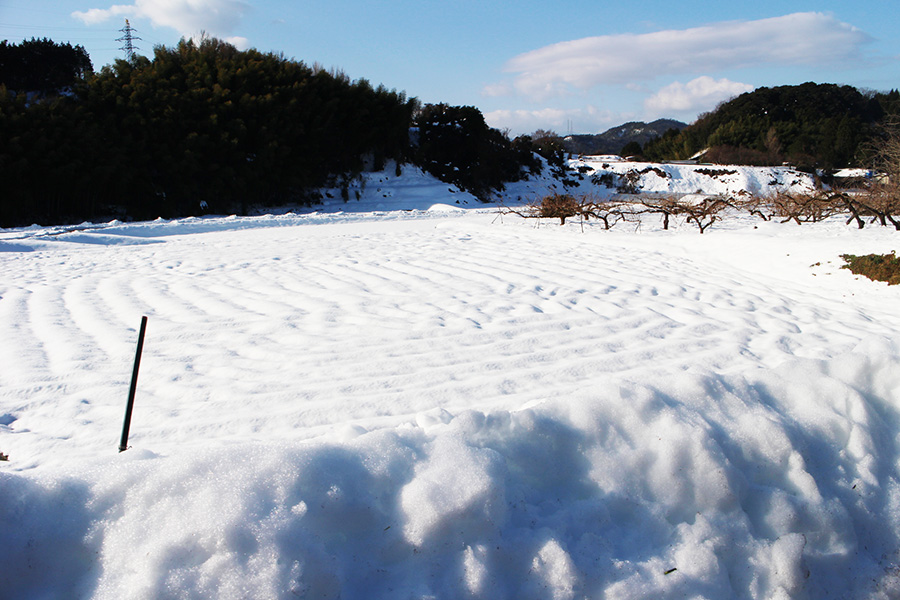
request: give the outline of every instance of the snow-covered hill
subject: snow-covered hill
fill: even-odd
[[[599,199],[628,197],[628,193],[672,195],[721,195],[735,197],[748,195],[769,196],[779,192],[801,194],[814,192],[816,184],[813,176],[786,166],[763,167],[646,163],[627,161],[617,156],[589,156],[569,160],[566,172],[545,166],[543,173],[518,182],[508,183],[489,205],[498,203],[508,205],[538,201],[543,196],[552,192],[565,192],[590,195]],[[347,201],[342,199],[340,188],[323,190],[324,197],[321,205],[313,208],[324,212],[347,211],[381,211],[390,209],[426,209],[436,204],[454,207],[472,208],[486,205],[468,193],[441,182],[412,165],[405,165],[400,176],[396,175],[393,164],[383,171],[364,174],[349,185]]]
[[[886,228],[858,230],[838,220],[800,226],[731,217],[705,235],[648,221],[637,230],[530,222],[494,209],[413,170],[369,176],[359,196],[295,214],[0,230],[0,449],[10,460],[0,463],[0,598],[388,598],[895,598],[900,592],[900,446],[895,438],[900,424],[900,289],[859,279],[839,268],[841,255],[895,250],[898,234]],[[117,452],[140,316],[150,317],[128,450]],[[508,193],[537,193],[534,180]],[[678,166],[669,182],[692,178]],[[701,173],[695,181],[726,182]]]
[[[593,185],[607,181],[615,183],[612,187],[627,186],[637,193],[728,195],[732,196],[748,194],[766,196],[779,192],[810,193],[815,190],[815,181],[811,175],[786,166],[761,167],[708,165],[666,163],[662,164],[625,161],[616,156],[608,157],[591,157],[570,161],[570,166],[586,174]]]

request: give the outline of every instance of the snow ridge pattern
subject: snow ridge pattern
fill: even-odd
[[[900,360],[898,291],[838,269],[840,253],[888,252],[897,239],[886,229],[853,230],[838,220],[800,226],[731,217],[702,236],[689,226],[613,230],[527,221],[490,210],[459,210],[456,197],[410,181],[390,190],[395,202],[416,190],[413,210],[275,215],[0,230],[0,448],[10,459],[0,464],[0,598],[96,598],[892,598],[900,594]],[[116,453],[140,316],[150,317],[128,452]]]

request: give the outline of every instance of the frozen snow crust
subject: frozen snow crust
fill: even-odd
[[[317,213],[0,230],[0,448],[11,460],[0,464],[0,598],[894,598],[900,594],[900,401],[899,291],[838,269],[840,253],[886,252],[896,247],[897,235],[882,227],[857,231],[838,220],[800,227],[733,216],[701,236],[691,226],[613,230],[527,221],[490,210],[459,210],[455,195],[423,177],[378,190],[392,210],[352,213],[353,201]],[[142,314],[150,316],[129,450],[116,452],[139,322]]]

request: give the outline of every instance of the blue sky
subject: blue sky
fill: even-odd
[[[561,3],[532,0],[486,2],[482,0],[363,2],[359,0],[0,0],[0,38],[16,42],[35,37],[82,45],[89,52],[96,70],[124,56],[117,39],[127,17],[137,32],[139,53],[151,56],[154,45],[174,45],[179,39],[205,32],[242,47],[284,53],[287,57],[340,69],[353,79],[364,78],[426,101],[478,106],[491,125],[518,134],[546,128],[562,133],[596,133],[626,121],[671,117],[690,122],[722,101],[757,87],[815,82],[847,84],[876,91],[900,88],[900,15],[897,0],[787,1],[759,0],[747,3],[687,0]]]

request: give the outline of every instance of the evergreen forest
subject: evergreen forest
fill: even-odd
[[[196,214],[203,211],[222,212],[245,211],[251,203],[281,203],[305,201],[310,190],[325,183],[334,174],[361,170],[363,160],[403,159],[408,146],[408,126],[416,103],[399,93],[299,63],[274,54],[238,50],[216,39],[205,39],[198,44],[183,40],[175,48],[157,47],[152,60],[138,55],[131,61],[122,60],[76,82],[70,93],[39,98],[3,86],[0,91],[0,169],[6,188],[0,211],[0,224],[48,223],[110,215],[138,219]]]

